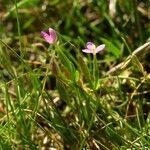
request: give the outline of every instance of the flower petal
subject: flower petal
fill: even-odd
[[[57,34],[55,30],[51,28],[49,28],[49,35],[51,39],[51,43],[53,43],[57,41]]]
[[[96,49],[95,52],[97,53],[101,51],[105,48],[105,44],[101,44],[103,45],[99,45]]]
[[[95,49],[95,44],[91,42],[87,42],[86,46],[88,50],[89,49],[90,50]]]
[[[51,44],[52,39],[51,38],[46,32],[42,31],[41,30],[41,34],[46,41]]]
[[[93,51],[88,49],[83,49],[82,52],[87,53],[93,53]]]
[[[41,34],[46,41],[50,44],[52,44],[56,42],[57,40],[57,35],[55,30],[51,28],[49,28],[49,35],[47,32],[41,31]]]

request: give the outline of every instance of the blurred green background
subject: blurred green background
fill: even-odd
[[[129,1],[123,0],[71,0],[73,1],[67,0],[62,1],[60,0],[42,0],[44,1],[36,0],[22,0],[17,2],[20,24],[21,34],[24,36],[33,35],[35,39],[39,39],[34,35],[37,33],[36,36],[42,30],[46,29],[49,27],[55,28],[60,34],[68,36],[68,40],[77,43],[82,39],[82,41],[94,41],[100,43],[103,41],[102,38],[105,38],[113,43],[119,48],[123,42],[121,37],[125,38],[130,47],[134,48],[138,46],[147,40],[150,34],[150,21],[149,23],[150,16],[150,12],[149,8],[150,2],[149,0],[144,0],[142,1],[134,0]],[[1,0],[0,10],[1,24],[0,30],[2,38],[9,37],[17,36],[17,31],[18,29],[16,19],[15,1],[5,0]]]

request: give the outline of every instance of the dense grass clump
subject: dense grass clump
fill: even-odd
[[[134,0],[130,1],[122,0],[76,0],[72,1],[68,0],[52,0],[54,1],[26,0],[15,1],[2,0],[0,7],[1,10],[0,15],[1,20],[0,25],[0,149],[4,150],[15,149],[65,149],[76,150],[89,149],[93,150],[106,149],[149,149],[150,145],[150,69],[149,63],[150,49],[150,15],[149,10],[150,4],[149,0],[140,1]]]

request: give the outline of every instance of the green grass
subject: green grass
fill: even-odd
[[[123,150],[128,149],[149,149],[150,145],[150,93],[149,89],[150,85],[149,46],[150,28],[148,8],[150,1],[146,0],[142,2],[138,2],[134,0],[131,2],[123,0],[116,0],[116,6],[114,10],[109,10],[109,2],[105,0],[94,1],[86,0],[76,0],[72,1],[68,0],[55,0],[51,1],[27,0],[13,1],[3,0],[0,15],[2,19],[0,23],[0,149],[4,150],[15,149],[47,149],[49,148],[78,150],[87,149],[102,149],[106,150],[113,149],[119,149]],[[97,46],[103,43],[107,46],[104,51],[94,57],[89,54],[82,53],[82,50],[88,41],[94,42]],[[40,30],[46,30],[50,27],[57,31],[58,37],[58,43],[49,46],[40,35]]]

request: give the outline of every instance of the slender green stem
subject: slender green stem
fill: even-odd
[[[96,54],[94,54],[93,63],[93,71],[94,85],[94,90],[95,90],[97,85],[98,79],[98,75],[99,71],[98,73],[98,67]]]
[[[127,48],[128,51],[131,55],[132,52],[124,37],[123,36],[121,37],[124,43]]]
[[[18,11],[17,0],[14,0],[15,3],[16,15],[17,22],[18,32],[19,39],[20,49],[21,54],[23,57],[22,53],[23,55],[22,51],[22,47],[21,38],[21,33],[20,24],[19,17],[18,13],[19,15]]]
[[[143,42],[143,37],[141,27],[139,15],[137,11],[137,0],[133,0],[133,6],[135,21],[137,26],[138,34],[139,32],[140,44],[144,43]]]
[[[87,130],[87,133],[81,143],[81,145],[79,149],[80,150],[82,150],[85,144],[85,142],[91,129],[95,116],[95,112],[93,112],[92,117],[90,121],[89,126]]]

